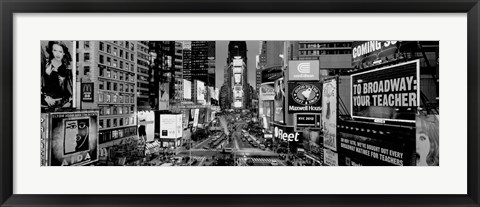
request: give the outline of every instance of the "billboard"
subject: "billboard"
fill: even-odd
[[[76,108],[76,92],[77,88],[76,83],[76,73],[72,72],[72,68],[76,68],[75,53],[75,41],[41,41],[41,107],[41,111],[44,112],[55,111],[60,108]]]
[[[205,100],[206,100],[205,97],[206,90],[204,82],[197,80],[196,79],[197,85],[196,83],[197,91],[197,101],[200,103],[204,103],[202,104],[206,103]]]
[[[274,84],[272,83],[262,83],[260,87],[260,94],[259,99],[262,100],[275,100],[275,91]]]
[[[429,116],[421,115],[417,115],[416,120],[416,166],[439,166],[439,115],[427,115]]]
[[[199,109],[193,109],[193,127],[197,127],[199,119]]]
[[[148,142],[154,141],[155,120],[155,116],[153,111],[139,111],[138,114],[138,123],[137,121],[138,127],[138,133],[139,137]]]
[[[93,102],[94,100],[94,83],[82,83],[81,86],[81,100],[84,102]]]
[[[233,73],[236,74],[241,74],[242,72],[242,67],[233,67]]]
[[[323,87],[322,108],[324,109],[322,115],[322,128],[324,136],[324,144],[323,142],[324,147],[337,151],[337,92],[337,80],[335,79],[324,80]]]
[[[189,119],[190,115],[190,110],[188,109],[184,109],[186,110],[182,110],[182,114],[183,128],[186,129],[188,128]]]
[[[303,142],[301,133],[295,131],[295,128],[290,126],[286,126],[276,125],[274,128],[273,137],[285,142]]]
[[[234,103],[234,107],[237,108],[241,108],[243,105],[241,100],[235,100]]]
[[[243,60],[239,58],[235,58],[234,60],[233,58],[233,66],[236,67],[241,66],[239,67],[243,66]]]
[[[237,84],[242,84],[241,79],[242,81],[242,75],[240,74],[234,74],[234,83]]]
[[[289,61],[289,66],[288,71],[289,77],[289,81],[318,81],[320,80],[319,71],[320,73],[319,60],[302,60],[300,61]]]
[[[319,83],[311,83],[298,82],[294,83],[289,83],[288,106],[288,111],[292,113],[305,112],[315,112],[317,113],[322,111],[321,102],[322,94],[322,85]]]
[[[220,89],[219,88],[215,88],[215,98],[217,101],[221,100],[219,99]]]
[[[192,86],[191,81],[184,79],[183,80],[183,98],[187,99],[191,99],[192,98],[191,93]]]
[[[160,114],[160,138],[178,138],[183,136],[183,129],[182,114]]]
[[[310,113],[308,114],[295,114],[295,122],[297,127],[307,127],[320,128],[321,124],[321,114],[318,114]]]
[[[160,83],[159,86],[159,102],[158,107],[159,105],[159,110],[169,110],[169,99],[170,101],[169,93],[170,85],[167,81],[167,83]]]
[[[51,113],[50,117],[50,153],[49,157],[51,166],[67,166],[86,165],[98,160],[98,122],[99,112],[87,111],[85,112]]]
[[[278,79],[282,77],[283,77],[283,73],[282,66],[275,66],[273,67],[267,68],[262,70],[261,73],[261,79],[262,83],[271,82],[273,82]]]
[[[337,166],[339,165],[338,160],[338,153],[335,152],[328,149],[323,149],[324,151],[323,156],[324,154],[324,159],[323,161],[325,165],[332,166]]]
[[[397,52],[399,47],[399,41],[360,41],[352,43],[352,65],[357,68],[363,68],[363,64],[371,65],[374,62]]]
[[[360,73],[351,75],[351,83],[352,117],[357,118],[364,118],[378,120],[385,120],[409,122],[415,122],[415,112],[420,103],[420,99],[419,94],[420,90],[419,67],[419,60],[415,60]]]
[[[275,80],[274,85],[275,92],[274,109],[275,110],[274,115],[274,121],[282,123],[284,123],[284,106],[285,94],[284,79],[282,78]]]

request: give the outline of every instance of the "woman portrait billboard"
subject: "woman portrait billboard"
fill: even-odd
[[[74,41],[41,41],[41,107],[42,111],[57,111],[62,108],[71,108],[75,107],[74,93],[75,85],[75,73],[72,73],[73,63],[72,54],[74,46]]]

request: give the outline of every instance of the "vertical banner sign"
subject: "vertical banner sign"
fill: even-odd
[[[324,149],[324,164],[328,165],[329,166],[338,166],[338,153],[332,151],[328,149]]]
[[[417,156],[416,165],[419,166],[439,166],[439,115],[431,115],[425,116],[417,115],[416,120],[416,152]]]
[[[48,150],[49,150],[48,146],[49,142],[49,114],[47,113],[41,113],[41,146],[40,144],[41,150],[40,148],[41,155],[40,153],[41,159],[41,166],[45,166],[49,165],[48,154]]]
[[[81,86],[81,93],[82,101],[85,102],[93,102],[94,98],[94,83],[82,83]]]
[[[74,108],[76,104],[76,83],[75,79],[76,73],[72,72],[72,68],[75,68],[75,52],[74,41],[41,41],[41,85],[41,111],[43,112],[54,111],[59,108]]]
[[[92,112],[79,112],[57,113],[52,113],[50,116],[51,130],[51,144],[50,149],[51,166],[63,166],[86,165],[98,160],[98,112]]]
[[[419,64],[419,60],[412,61],[382,68],[351,75],[352,87],[351,95],[352,99],[352,117],[357,118],[362,118],[378,120],[378,119],[394,121],[415,122],[415,113],[420,102],[419,91],[420,93]]]
[[[159,102],[158,107],[159,105],[159,110],[169,110],[170,92],[170,86],[168,82],[166,83],[160,83],[159,86]]]
[[[336,79],[332,79],[324,81],[323,88],[322,106],[323,110],[322,117],[322,128],[324,136],[323,145],[325,147],[335,151],[337,151],[337,83]]]
[[[193,127],[197,127],[199,120],[199,111],[201,110],[197,109],[194,109],[193,122]]]
[[[284,123],[284,104],[285,94],[284,79],[282,78],[275,80],[274,85],[275,92],[274,109],[275,110],[274,115],[274,121],[282,123]]]

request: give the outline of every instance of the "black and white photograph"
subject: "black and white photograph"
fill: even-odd
[[[43,40],[41,54],[41,166],[140,166],[163,167],[225,166],[232,167],[284,167],[383,166],[440,166],[439,147],[439,41],[331,41],[313,40],[257,41],[222,41],[94,40]]]

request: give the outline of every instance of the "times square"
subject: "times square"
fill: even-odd
[[[439,166],[439,140],[438,41],[184,41],[42,41],[41,166],[244,166]]]

